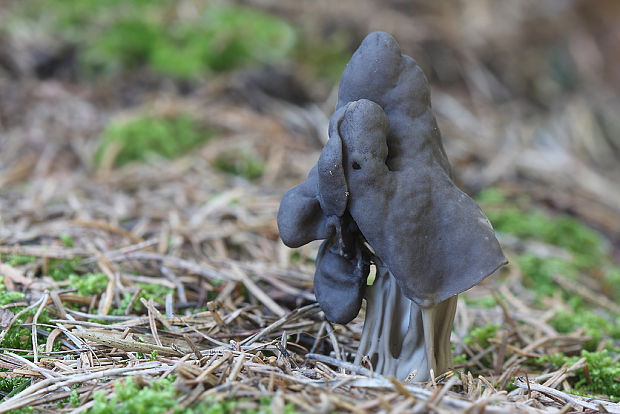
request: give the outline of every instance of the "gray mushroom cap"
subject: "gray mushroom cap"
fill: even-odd
[[[430,97],[430,86],[421,69],[411,57],[401,54],[399,45],[390,34],[383,32],[373,32],[365,38],[348,63],[341,78],[338,95],[337,111],[349,103],[362,99],[373,101],[383,108],[390,121],[390,131],[387,137],[389,152],[387,163],[391,170],[399,170],[408,166],[431,161],[439,166],[450,176],[451,170],[445,151],[441,142],[441,136],[432,111]]]
[[[346,105],[340,122],[339,135],[329,138],[342,140],[342,146],[347,157],[342,164],[350,193],[348,210],[363,235],[392,274],[407,297],[422,307],[435,305],[475,285],[506,262],[489,221],[474,201],[456,187],[441,166],[430,159],[423,163],[404,165],[399,171],[388,168],[387,134],[390,129],[388,117],[379,104],[363,99]]]
[[[384,121],[378,119],[385,115],[389,121],[389,130],[384,139],[389,153],[384,160],[374,159],[373,170],[365,173],[363,169],[351,171],[351,165],[344,166],[349,194],[348,210],[364,236],[395,277],[405,295],[421,306],[434,305],[475,285],[507,262],[498,243],[491,225],[476,203],[455,186],[451,178],[451,170],[431,106],[429,84],[421,69],[411,57],[402,55],[397,41],[388,33],[374,32],[366,37],[345,68],[340,83],[337,108],[330,123],[338,125],[345,153],[353,153],[366,146],[365,139],[378,140],[377,133],[385,129]],[[379,170],[385,174],[377,176]]]
[[[352,258],[334,250],[335,240],[346,232],[339,234],[343,217],[349,217],[356,225],[352,236],[368,241],[380,261],[395,277],[405,296],[423,307],[432,306],[475,285],[507,262],[496,239],[490,223],[474,201],[456,187],[451,178],[451,170],[430,104],[430,88],[424,75],[413,59],[402,54],[396,41],[388,33],[376,32],[367,36],[349,62],[341,78],[337,108],[330,122],[330,137],[318,161],[305,182],[291,189],[283,198],[278,215],[278,225],[282,239],[289,247],[298,247],[313,240],[326,239],[319,253],[315,278],[315,291],[323,309],[332,315],[332,321],[350,319],[361,303],[359,277],[365,278],[366,271],[356,271],[357,277],[349,278],[359,267]],[[331,287],[339,294],[356,299],[344,306],[330,304],[335,299]]]

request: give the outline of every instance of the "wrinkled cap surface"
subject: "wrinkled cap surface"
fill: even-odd
[[[317,240],[326,239],[333,231],[330,225],[330,221],[327,215],[322,211],[318,195],[318,171],[316,165],[310,172],[306,180],[302,183],[290,189],[284,196],[280,204],[277,219],[278,228],[282,241],[288,246],[294,248],[302,246],[312,241]]]
[[[348,190],[342,164],[343,155],[342,142],[338,139],[329,140],[326,144],[324,149],[321,154],[317,164],[318,170],[318,197],[321,208],[324,214],[328,216],[343,216],[348,202]],[[335,121],[330,124],[330,135],[337,135],[339,126],[340,118],[338,115],[331,118]],[[341,113],[341,110],[336,113]]]
[[[349,103],[362,99],[370,100],[381,106],[388,116],[391,128],[387,138],[389,152],[387,163],[390,169],[397,170],[405,168],[415,162],[423,162],[431,160],[450,174],[450,167],[441,140],[441,136],[432,111],[430,97],[430,87],[426,78],[421,69],[411,57],[401,54],[399,45],[392,36],[384,32],[373,32],[365,38],[348,63],[341,78],[338,95],[337,111]]]
[[[412,58],[402,55],[396,41],[388,33],[376,32],[367,36],[346,67],[341,79],[337,108],[330,122],[330,136],[317,165],[310,173],[306,181],[290,190],[283,198],[278,215],[278,224],[282,240],[291,247],[298,247],[313,240],[334,237],[339,219],[348,213],[357,225],[355,234],[361,233],[373,248],[381,264],[388,268],[407,297],[421,306],[434,305],[475,285],[506,262],[490,223],[474,201],[456,187],[452,181],[450,168],[431,107],[429,85],[421,70]],[[330,255],[334,252],[317,257],[317,279],[322,287],[335,285],[333,281],[349,283],[344,275],[352,265]],[[330,303],[335,300],[328,290],[321,301]],[[357,291],[352,282],[350,292]],[[321,303],[323,310],[330,304]]]
[[[329,137],[342,140],[343,152],[347,158],[343,164],[349,195],[348,210],[366,239],[394,276],[407,297],[422,306],[434,305],[477,284],[506,262],[491,225],[476,203],[454,185],[438,128],[431,109],[429,85],[421,70],[409,56],[402,56],[396,41],[387,33],[377,32],[367,36],[346,67],[340,83],[338,109],[331,122],[339,125],[338,134]]]

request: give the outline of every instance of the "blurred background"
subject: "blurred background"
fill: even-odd
[[[383,30],[391,33],[424,70],[432,86],[432,100],[447,149],[461,186],[473,193],[492,185],[510,193],[526,193],[551,209],[577,215],[616,241],[620,240],[620,201],[618,156],[620,151],[620,5],[615,0],[476,1],[282,1],[134,0],[128,1],[6,0],[0,3],[0,183],[6,186],[37,177],[78,172],[93,177],[136,160],[153,163],[158,158],[172,159],[192,151],[205,158],[215,170],[241,175],[261,185],[284,188],[302,179],[326,139],[326,124],[334,104],[339,76],[348,59],[368,31]]]
[[[476,197],[494,225],[512,264],[481,290],[473,289],[459,306],[455,335],[462,340],[456,348],[457,362],[497,372],[502,364],[478,358],[464,361],[508,336],[518,347],[547,335],[578,334],[567,343],[541,342],[542,352],[575,355],[581,350],[612,352],[603,381],[609,388],[596,388],[588,381],[583,391],[620,396],[620,306],[620,23],[620,2],[613,0],[396,0],[382,2],[365,0],[258,0],[236,1],[181,0],[1,0],[0,5],[0,246],[39,245],[73,246],[105,251],[144,241],[159,253],[253,275],[270,297],[289,310],[312,299],[313,246],[291,251],[279,243],[275,217],[282,193],[304,179],[326,141],[328,120],[335,105],[339,76],[354,50],[369,32],[381,30],[394,34],[404,52],[417,60],[431,82],[433,106],[459,186]],[[510,323],[506,323],[500,300],[510,305]],[[514,334],[515,319],[527,333]],[[139,269],[160,276],[156,267]],[[569,359],[551,360],[558,368]],[[361,331],[361,318],[352,329]]]

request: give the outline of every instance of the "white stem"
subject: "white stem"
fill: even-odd
[[[430,369],[438,376],[452,366],[452,358],[450,346],[450,338],[457,302],[457,295],[432,307],[422,308],[404,296],[395,279],[383,266],[377,266],[377,275],[373,285],[366,288],[366,317],[355,363],[360,364],[364,356],[368,356],[373,365],[375,372],[403,380],[415,370],[419,373],[414,377],[414,381],[426,381],[430,379]]]

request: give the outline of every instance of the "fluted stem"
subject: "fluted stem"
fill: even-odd
[[[393,376],[402,381],[417,369],[417,374],[412,380],[419,381],[426,381],[430,379],[430,369],[438,376],[452,366],[452,358],[450,346],[450,337],[456,309],[457,295],[432,307],[422,308],[404,296],[394,277],[382,266],[378,266],[376,279],[373,284],[366,289],[366,317],[355,363],[360,364],[364,356],[368,356],[376,372],[386,376]]]

